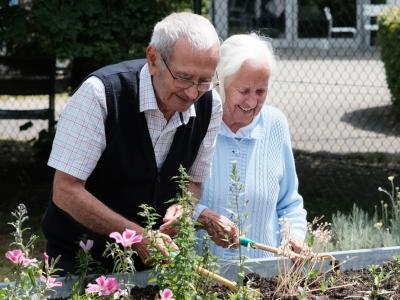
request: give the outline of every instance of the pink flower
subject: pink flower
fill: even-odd
[[[101,289],[99,285],[95,284],[93,284],[89,283],[86,289],[86,293],[91,294],[96,294],[101,295]]]
[[[37,259],[35,258],[31,259],[27,258],[24,257],[22,261],[22,265],[25,267],[28,267],[32,265],[37,265]]]
[[[5,257],[15,264],[22,264],[25,257],[24,256],[23,252],[19,249],[15,249],[6,252]]]
[[[45,252],[43,253],[45,262],[47,265],[49,262],[49,257],[47,253]]]
[[[79,244],[80,246],[84,251],[87,254],[89,251],[93,246],[93,240],[87,240],[85,244],[82,240]]]
[[[56,278],[52,277],[46,277],[42,275],[41,274],[40,281],[45,283],[47,289],[51,289],[56,287],[60,287],[62,286],[62,282],[61,281],[57,281]]]
[[[105,276],[101,276],[95,280],[97,284],[88,284],[86,291],[86,292],[90,294],[92,293],[96,293],[100,296],[108,296],[118,291],[119,291],[120,287],[119,283],[116,278],[109,277],[111,278],[106,278]]]
[[[110,237],[115,239],[116,242],[122,244],[123,247],[125,248],[130,247],[132,244],[139,243],[143,240],[141,239],[143,239],[141,235],[136,235],[136,231],[125,229],[125,230],[121,236],[121,234],[117,232],[113,232],[109,235]]]
[[[159,300],[173,300],[173,294],[171,290],[167,288],[162,291],[160,291],[160,296]]]
[[[122,290],[118,290],[118,291],[114,293],[113,298],[114,299],[118,300],[119,299],[123,298],[124,299],[128,297],[129,295],[129,291],[128,289],[124,289]]]
[[[6,257],[7,258],[15,264],[21,264],[25,267],[28,267],[37,263],[37,259],[30,259],[25,257],[23,253],[20,249],[15,249],[13,250],[7,251],[5,255]]]

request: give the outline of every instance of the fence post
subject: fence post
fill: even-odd
[[[50,80],[49,93],[49,105],[48,128],[49,136],[52,136],[54,132],[55,128],[55,96],[56,92],[55,88],[56,84],[56,58],[54,58],[52,63],[51,70]]]
[[[195,0],[193,1],[194,13],[201,15],[201,0]]]

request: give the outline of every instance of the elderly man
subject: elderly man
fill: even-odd
[[[173,13],[155,25],[150,44],[146,52],[146,60],[132,60],[105,67],[91,74],[76,91],[66,106],[60,119],[48,165],[56,169],[53,186],[53,194],[43,221],[43,230],[47,240],[47,252],[50,257],[61,255],[60,266],[66,272],[74,272],[74,262],[79,240],[84,235],[88,238],[94,240],[93,255],[107,270],[112,270],[110,261],[102,257],[108,235],[113,231],[122,232],[127,228],[143,234],[144,220],[138,217],[139,205],[145,203],[156,208],[159,214],[165,216],[162,232],[169,233],[179,213],[179,207],[175,205],[168,207],[165,202],[175,196],[179,188],[169,179],[177,174],[178,166],[182,164],[193,179],[188,187],[196,197],[200,197],[202,182],[208,177],[217,131],[221,121],[222,111],[220,99],[212,89],[217,84],[215,72],[219,57],[219,40],[214,28],[206,18],[190,13]],[[147,246],[148,240],[144,239],[142,243],[133,245],[143,263],[148,255]],[[168,255],[165,245],[173,243],[168,234],[161,234],[157,245],[164,254]],[[233,224],[225,223],[214,230],[222,233],[214,237],[220,239],[228,232],[236,232]]]

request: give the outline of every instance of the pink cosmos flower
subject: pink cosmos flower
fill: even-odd
[[[97,284],[88,284],[86,291],[86,292],[90,294],[92,293],[96,293],[100,296],[108,296],[118,291],[119,291],[120,287],[119,282],[114,278],[113,277],[107,278],[105,276],[101,276],[95,280]]]
[[[22,261],[22,265],[25,267],[28,267],[32,265],[37,265],[37,259],[35,258],[31,259],[27,258],[24,257]]]
[[[124,248],[130,247],[132,244],[139,243],[142,241],[143,237],[140,235],[136,235],[136,231],[125,229],[125,230],[121,236],[121,234],[117,232],[113,232],[109,235],[110,237],[115,239],[116,242],[121,244]]]
[[[15,249],[6,252],[5,257],[11,261],[15,264],[21,264],[25,267],[28,267],[37,263],[37,259],[30,259],[25,257],[23,253],[20,249]]]
[[[6,252],[5,257],[15,264],[19,264],[23,263],[24,257],[25,259],[23,252],[19,249],[15,249]]]
[[[93,284],[89,283],[86,289],[86,293],[91,294],[96,294],[101,295],[101,289],[99,285],[95,284]]]
[[[51,289],[54,288],[63,286],[61,281],[57,281],[56,278],[52,277],[46,277],[42,275],[41,274],[40,281],[45,283],[47,289]]]
[[[162,291],[160,291],[160,296],[159,300],[173,300],[173,294],[171,290],[167,288]]]
[[[85,244],[82,240],[79,244],[80,246],[84,251],[87,254],[89,251],[93,246],[93,240],[87,240]]]

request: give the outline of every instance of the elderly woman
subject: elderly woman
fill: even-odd
[[[306,212],[303,208],[303,200],[298,191],[298,183],[287,121],[284,115],[276,108],[265,104],[268,91],[268,85],[276,64],[272,48],[269,42],[253,33],[248,35],[233,35],[222,44],[220,62],[217,69],[220,80],[219,92],[223,101],[223,121],[218,135],[211,176],[206,182],[200,202],[196,208],[195,215],[204,226],[218,245],[212,245],[211,249],[214,254],[226,260],[233,256],[237,257],[237,250],[230,246],[237,246],[237,231],[232,230],[232,215],[226,210],[232,208],[232,195],[230,191],[230,175],[233,161],[236,161],[238,174],[244,186],[244,195],[240,197],[239,210],[243,217],[244,213],[250,215],[246,222],[251,226],[245,234],[249,239],[272,246],[279,246],[282,240],[283,224],[290,225],[290,230],[285,229],[285,238],[289,240],[294,250],[299,252],[306,233]],[[249,249],[245,254],[249,257],[256,258],[274,255],[258,250]],[[221,242],[225,234],[228,238],[227,242]]]

